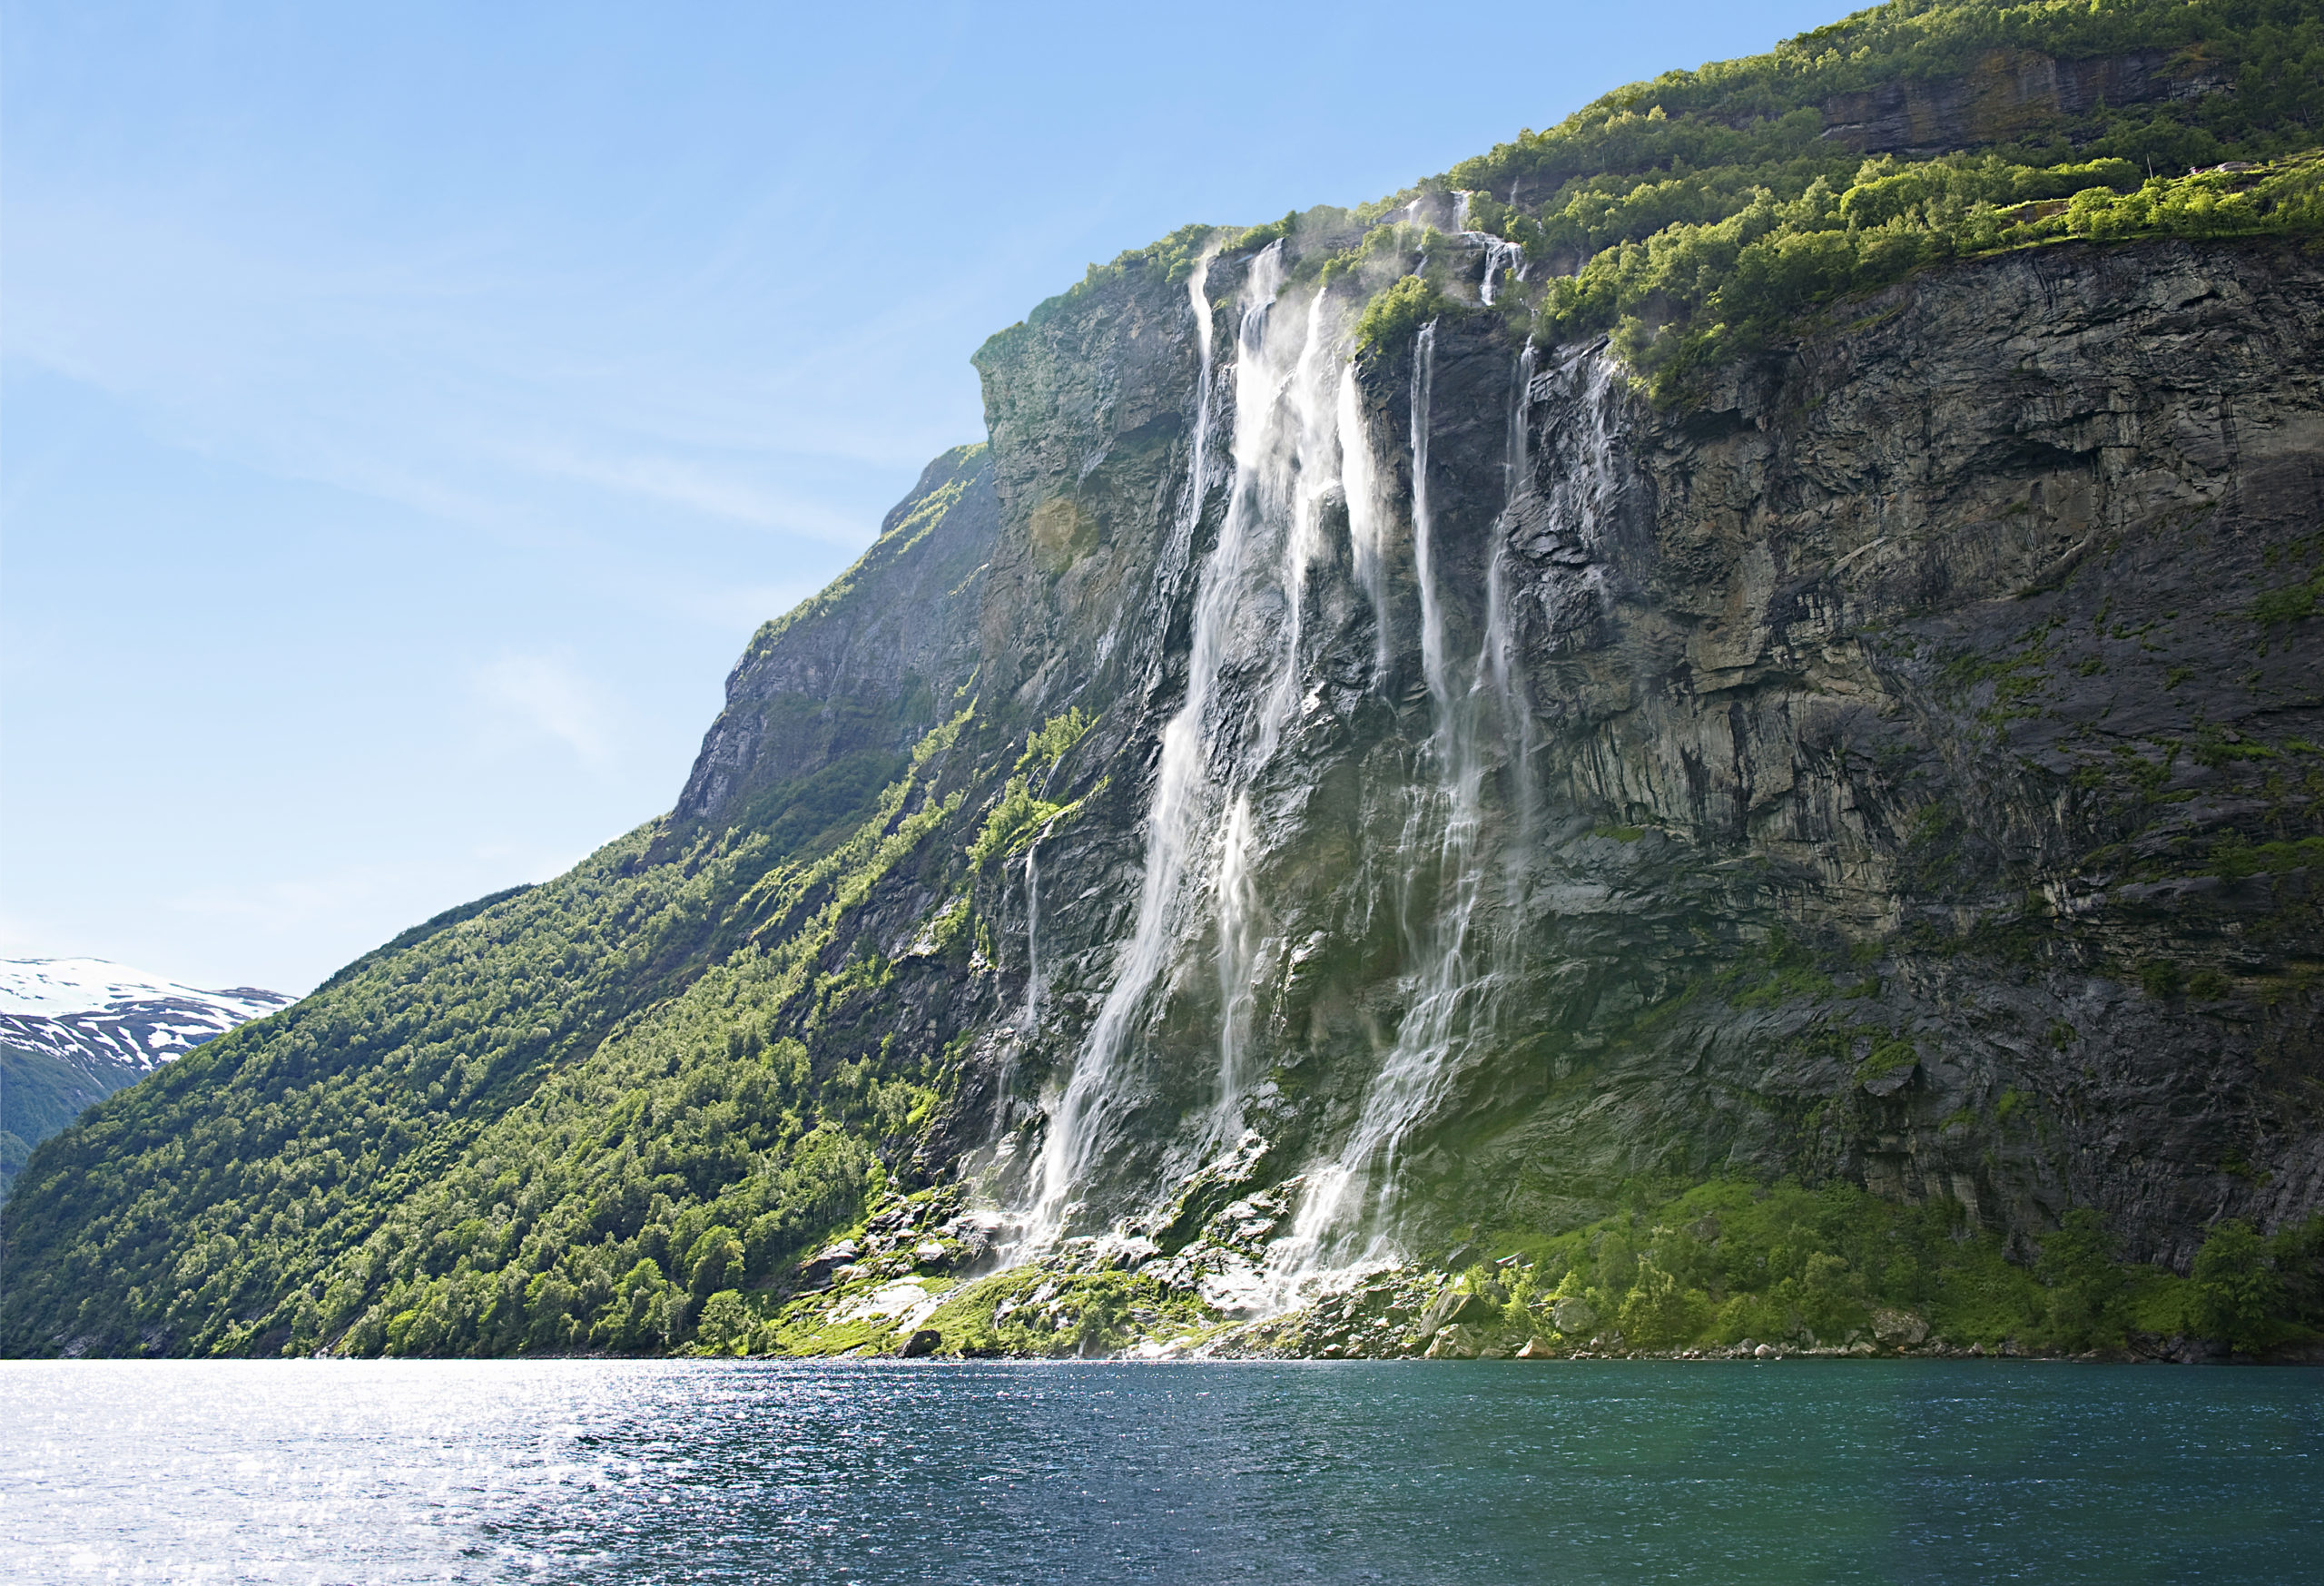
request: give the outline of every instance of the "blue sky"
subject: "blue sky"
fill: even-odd
[[[1251,223],[1299,206],[1377,198],[1635,78],[1754,51],[1838,15],[1834,5],[1662,3],[1449,9],[1360,4],[1160,5],[40,5],[0,2],[0,956],[102,956],[200,984],[253,983],[295,993],[413,921],[502,885],[545,878],[671,803],[747,634],[842,569],[931,455],[983,432],[970,351],[1085,268],[1190,221]]]

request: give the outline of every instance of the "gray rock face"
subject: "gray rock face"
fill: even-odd
[[[1430,1336],[1446,1325],[1473,1324],[1497,1319],[1500,1314],[1499,1305],[1482,1294],[1457,1289],[1448,1289],[1431,1306],[1422,1321],[1420,1331],[1423,1336]]]
[[[707,734],[673,815],[679,823],[738,812],[737,802],[773,788],[792,792],[798,782],[856,754],[896,757],[953,710],[952,694],[976,668],[975,632],[980,569],[999,527],[987,447],[960,448],[931,462],[914,488],[884,519],[879,537],[856,566],[829,588],[761,630],[727,680],[727,704]]]
[[[1597,1325],[1600,1319],[1594,1307],[1577,1295],[1557,1300],[1551,1308],[1551,1323],[1560,1334],[1571,1336],[1581,1336]]]
[[[2324,273],[2270,246],[2159,244],[2025,252],[1928,275],[1836,310],[1831,323],[1720,375],[1698,404],[1654,409],[1598,350],[1524,354],[1497,315],[1456,311],[1337,384],[1275,339],[1331,329],[1295,282],[1266,306],[1265,261],[1230,253],[1203,281],[1210,358],[1186,284],[1135,269],[1049,306],[980,353],[993,448],[957,542],[984,570],[924,631],[930,658],[882,672],[787,632],[746,661],[687,798],[704,806],[826,752],[758,702],[812,697],[817,676],[976,675],[980,699],[1019,734],[1071,705],[1096,719],[1039,790],[1068,812],[977,873],[973,961],[904,954],[895,976],[897,1051],[953,1054],[954,1098],[921,1167],[965,1172],[987,1203],[1087,1235],[1121,1225],[1172,1251],[1232,1198],[1285,1186],[1262,1242],[1307,1241],[1315,1261],[1508,1222],[1558,1227],[1606,1212],[1623,1182],[1785,1172],[1960,1206],[1981,1225],[2029,1236],[2074,1203],[2100,1207],[2136,1256],[2181,1263],[2221,1214],[2275,1223],[2324,1206],[2315,893],[2324,811],[2324,660],[2312,631],[2324,452]],[[891,954],[946,900],[901,883],[864,915]],[[1177,879],[1157,889],[1157,797],[1196,799]]]
[[[1925,1320],[1912,1312],[1881,1307],[1873,1313],[1871,1319],[1875,1335],[1882,1344],[1893,1346],[1921,1345],[1928,1335],[1928,1327]]]
[[[2058,115],[2081,116],[2098,105],[2191,100],[2233,86],[2218,66],[2170,50],[2150,49],[2085,59],[2062,59],[2032,51],[1995,52],[1971,73],[1933,80],[1902,76],[1824,103],[1824,138],[1865,153],[1893,152],[1920,156],[2021,137]]]

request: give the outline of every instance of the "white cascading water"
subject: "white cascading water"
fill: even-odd
[[[1483,270],[1480,283],[1481,300],[1489,307],[1494,302],[1499,278],[1503,274],[1521,279],[1525,250],[1521,244],[1486,234],[1482,239],[1485,243]]]
[[[1135,1088],[1122,1060],[1155,993],[1184,944],[1215,929],[1222,1014],[1215,1107],[1200,1147],[1239,1133],[1240,1098],[1251,1084],[1248,1013],[1265,919],[1249,872],[1254,827],[1249,785],[1299,705],[1300,596],[1319,540],[1321,514],[1338,480],[1338,406],[1334,399],[1336,310],[1317,300],[1292,325],[1275,324],[1285,270],[1279,243],[1254,259],[1243,289],[1233,372],[1232,483],[1217,540],[1203,564],[1196,593],[1186,698],[1162,731],[1137,918],[1107,996],[1064,1088],[1043,1100],[1048,1120],[1035,1197],[1026,1219],[1026,1243],[1038,1246],[1058,1239],[1073,1216],[1072,1197]],[[1267,675],[1245,714],[1218,686],[1223,674]],[[1199,319],[1210,310],[1197,283],[1194,308]],[[1200,494],[1190,485],[1187,513],[1199,516]],[[1197,427],[1207,426],[1207,401],[1198,404]]]
[[[1495,1004],[1510,970],[1507,932],[1491,929],[1488,891],[1497,857],[1505,885],[1501,918],[1512,919],[1522,897],[1524,837],[1531,830],[1530,713],[1516,660],[1508,602],[1507,539],[1531,487],[1525,418],[1531,395],[1534,355],[1529,344],[1514,372],[1506,444],[1504,501],[1488,536],[1484,631],[1472,663],[1449,655],[1438,568],[1437,529],[1428,491],[1436,326],[1431,324],[1416,344],[1411,399],[1413,556],[1421,609],[1421,658],[1433,720],[1427,752],[1435,780],[1417,790],[1405,825],[1402,865],[1407,886],[1400,905],[1411,996],[1394,1043],[1374,1077],[1356,1124],[1332,1163],[1310,1170],[1294,1230],[1270,1254],[1272,1289],[1284,1303],[1304,1281],[1388,1259],[1393,1253],[1393,1204],[1400,1156],[1415,1128],[1433,1114],[1476,1039],[1491,1037]],[[1496,760],[1513,763],[1512,800],[1519,805],[1516,839],[1489,852],[1485,786]]]
[[[1220,1022],[1214,1104],[1199,1137],[1175,1145],[1173,1167],[1189,1168],[1241,1135],[1244,1101],[1259,1077],[1251,1022],[1269,921],[1253,869],[1263,842],[1256,780],[1303,706],[1302,597],[1331,497],[1345,497],[1355,578],[1376,613],[1376,676],[1384,686],[1395,646],[1391,527],[1396,514],[1370,445],[1338,308],[1318,292],[1295,318],[1278,309],[1285,274],[1279,244],[1253,260],[1243,288],[1230,377],[1235,401],[1226,513],[1197,574],[1186,694],[1161,734],[1136,922],[1099,1012],[1064,1085],[1042,1098],[1047,1125],[1019,1248],[1054,1246],[1076,1217],[1075,1197],[1147,1082],[1125,1059],[1178,964],[1207,934],[1215,943]],[[1533,494],[1525,415],[1554,377],[1536,375],[1530,346],[1512,374],[1503,506],[1490,532],[1482,632],[1475,654],[1451,654],[1429,475],[1436,327],[1418,338],[1410,400],[1412,558],[1419,606],[1421,667],[1431,714],[1426,778],[1412,795],[1395,861],[1408,1009],[1336,1158],[1308,1172],[1295,1228],[1274,1246],[1262,1284],[1279,1302],[1335,1271],[1373,1264],[1393,1254],[1397,1171],[1409,1142],[1495,1027],[1494,1005],[1512,967],[1507,922],[1521,917],[1526,841],[1531,832],[1531,714],[1515,652],[1507,545],[1521,525],[1548,524],[1586,545],[1609,475],[1608,360],[1589,379],[1587,460],[1543,497]],[[1206,259],[1189,286],[1203,350],[1192,468],[1172,546],[1183,568],[1206,503],[1213,384]],[[1514,829],[1491,842],[1490,784],[1505,763]],[[1491,240],[1483,293],[1522,255],[1516,245]],[[1028,852],[1029,931],[1038,926],[1038,851]],[[1041,993],[1036,942],[1026,1012],[1034,1018]],[[1220,686],[1226,675],[1265,680],[1246,692]]]
[[[1248,515],[1249,526],[1237,540],[1256,547],[1282,535],[1273,593],[1280,604],[1273,678],[1260,693],[1245,751],[1228,776],[1236,785],[1225,824],[1214,892],[1222,1017],[1216,1107],[1200,1150],[1238,1139],[1245,1127],[1241,1103],[1256,1081],[1251,1026],[1266,916],[1251,870],[1257,833],[1250,788],[1301,707],[1303,697],[1304,597],[1308,576],[1322,545],[1322,520],[1328,501],[1342,494],[1340,412],[1334,374],[1339,366],[1336,309],[1320,291],[1310,297],[1298,340],[1274,340],[1238,361],[1235,490],[1229,510]]]
[[[1025,1005],[1021,1020],[1022,1028],[1029,1033],[1038,1029],[1042,982],[1039,951],[1039,874],[1037,856],[1041,833],[1038,833],[1028,847],[1025,862],[1028,971]]]

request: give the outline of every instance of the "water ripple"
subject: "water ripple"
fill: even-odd
[[[303,1363],[0,1364],[10,1434],[0,1460],[0,1575],[15,1581],[547,1582],[1239,1581],[2268,1581],[2324,1575],[2324,1372],[1837,1363],[1679,1366],[1592,1363],[1092,1365],[743,1363]]]

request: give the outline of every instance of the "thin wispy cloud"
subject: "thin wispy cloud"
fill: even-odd
[[[259,196],[218,193],[195,215],[181,206],[56,194],[22,186],[10,197],[9,318],[0,352],[126,401],[173,442],[280,477],[347,489],[525,544],[570,537],[574,516],[540,511],[540,478],[848,548],[866,543],[878,524],[877,489],[852,506],[871,468],[903,477],[974,422],[892,402],[895,382],[909,378],[915,329],[874,312],[838,335],[803,344],[789,320],[734,286],[732,301],[637,301],[607,317],[608,281],[539,269],[545,237],[313,237]],[[759,348],[761,358],[720,363],[705,345],[723,336]]]
[[[536,734],[564,744],[586,763],[603,763],[609,758],[612,747],[607,709],[600,692],[563,655],[513,653],[479,666],[473,677],[474,690],[501,724]]]
[[[517,459],[542,475],[602,487],[711,517],[844,547],[860,547],[871,541],[877,522],[703,463],[664,455],[595,456],[568,451],[535,450]]]

